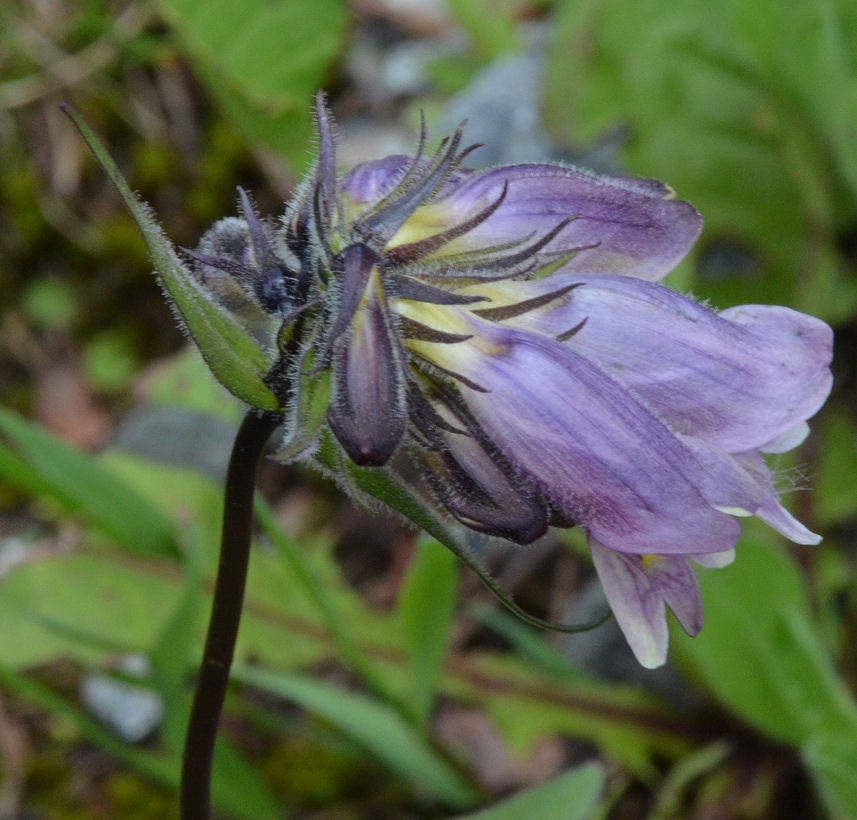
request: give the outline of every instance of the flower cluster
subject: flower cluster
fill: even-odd
[[[261,219],[242,190],[239,216],[217,222],[190,256],[197,281],[258,341],[277,351],[264,382],[289,414],[284,455],[304,455],[327,429],[354,463],[379,467],[392,464],[402,450],[418,461],[438,504],[468,528],[526,544],[557,522],[583,528],[608,600],[637,658],[646,666],[658,666],[667,656],[666,604],[691,636],[702,627],[700,593],[690,561],[711,568],[731,562],[740,528],[734,516],[756,516],[796,543],[813,544],[819,540],[783,508],[762,453],[779,453],[799,445],[830,389],[831,330],[822,322],[784,307],[747,305],[716,312],[658,283],[690,249],[701,229],[701,216],[659,182],[621,177],[601,177],[562,165],[515,165],[479,172],[465,169],[461,128],[429,157],[424,154],[425,126],[415,157],[389,156],[337,176],[332,119],[320,95],[317,101],[318,159],[281,220]]]

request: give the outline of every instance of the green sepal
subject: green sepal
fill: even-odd
[[[139,201],[129,187],[103,145],[76,111],[68,105],[61,105],[62,109],[71,119],[123,198],[141,232],[160,281],[181,323],[195,342],[211,372],[226,389],[251,406],[270,411],[280,410],[278,400],[266,385],[263,378],[273,365],[273,357],[258,346],[236,319],[210,299],[201,285],[182,262],[145,204]]]
[[[285,422],[286,433],[281,446],[274,457],[285,463],[300,460],[314,449],[326,417],[332,389],[330,368],[326,368],[317,374],[305,375],[306,371],[312,370],[313,352],[311,349],[300,364],[301,373],[296,374],[293,381],[296,393]]]

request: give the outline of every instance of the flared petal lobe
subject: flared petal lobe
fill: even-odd
[[[591,537],[589,544],[595,567],[611,608],[637,660],[646,668],[656,668],[666,661],[668,641],[665,606],[670,607],[688,635],[695,636],[702,627],[702,604],[697,580],[685,556],[629,555],[610,550]]]
[[[423,356],[483,387],[488,392],[460,387],[464,400],[491,442],[541,489],[553,506],[570,517],[606,546],[621,551],[671,553],[724,551],[734,545],[739,529],[733,518],[713,508],[701,489],[708,479],[705,468],[691,451],[624,390],[589,362],[556,341],[467,317],[474,341],[449,346],[416,343]]]
[[[832,331],[824,322],[784,307],[747,305],[716,313],[689,298],[658,285],[623,276],[559,274],[538,281],[500,283],[463,290],[486,294],[500,305],[574,286],[565,297],[506,322],[553,338],[585,322],[568,344],[632,393],[671,430],[715,444],[732,453],[756,449],[789,450],[807,430],[803,422],[821,408],[831,388]]]

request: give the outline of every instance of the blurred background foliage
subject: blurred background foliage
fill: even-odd
[[[216,762],[215,803],[224,817],[440,817],[476,812],[479,818],[834,818],[857,817],[857,591],[855,587],[857,528],[857,8],[847,0],[693,2],[689,0],[171,0],[9,0],[0,6],[0,703],[0,818],[165,817],[174,812],[178,758],[216,558],[223,467],[241,408],[215,385],[176,330],[150,274],[142,242],[117,196],[56,104],[69,101],[81,111],[177,244],[192,246],[210,222],[234,210],[237,183],[253,191],[263,212],[277,213],[313,154],[308,102],[317,87],[326,88],[342,131],[343,164],[411,148],[418,109],[426,110],[435,136],[466,115],[490,162],[564,158],[607,171],[662,177],[703,212],[707,227],[695,251],[669,281],[720,307],[745,302],[777,302],[817,314],[836,327],[835,389],[807,444],[775,465],[801,519],[826,536],[820,548],[791,548],[762,526],[746,525],[734,567],[701,573],[707,625],[695,641],[675,631],[669,668],[651,673],[638,669],[612,624],[573,638],[537,634],[502,612],[440,545],[348,503],[331,484],[297,469],[265,465],[257,508],[258,532],[236,670]],[[503,584],[532,612],[560,620],[585,620],[603,605],[579,538],[555,533],[528,551],[474,541]]]

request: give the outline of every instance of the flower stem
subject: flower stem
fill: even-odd
[[[227,686],[242,609],[249,556],[254,492],[258,462],[267,440],[282,420],[280,416],[252,411],[246,415],[234,442],[226,477],[220,558],[209,625],[186,737],[181,784],[181,820],[206,820],[210,815],[210,785],[213,756],[219,720]]]

